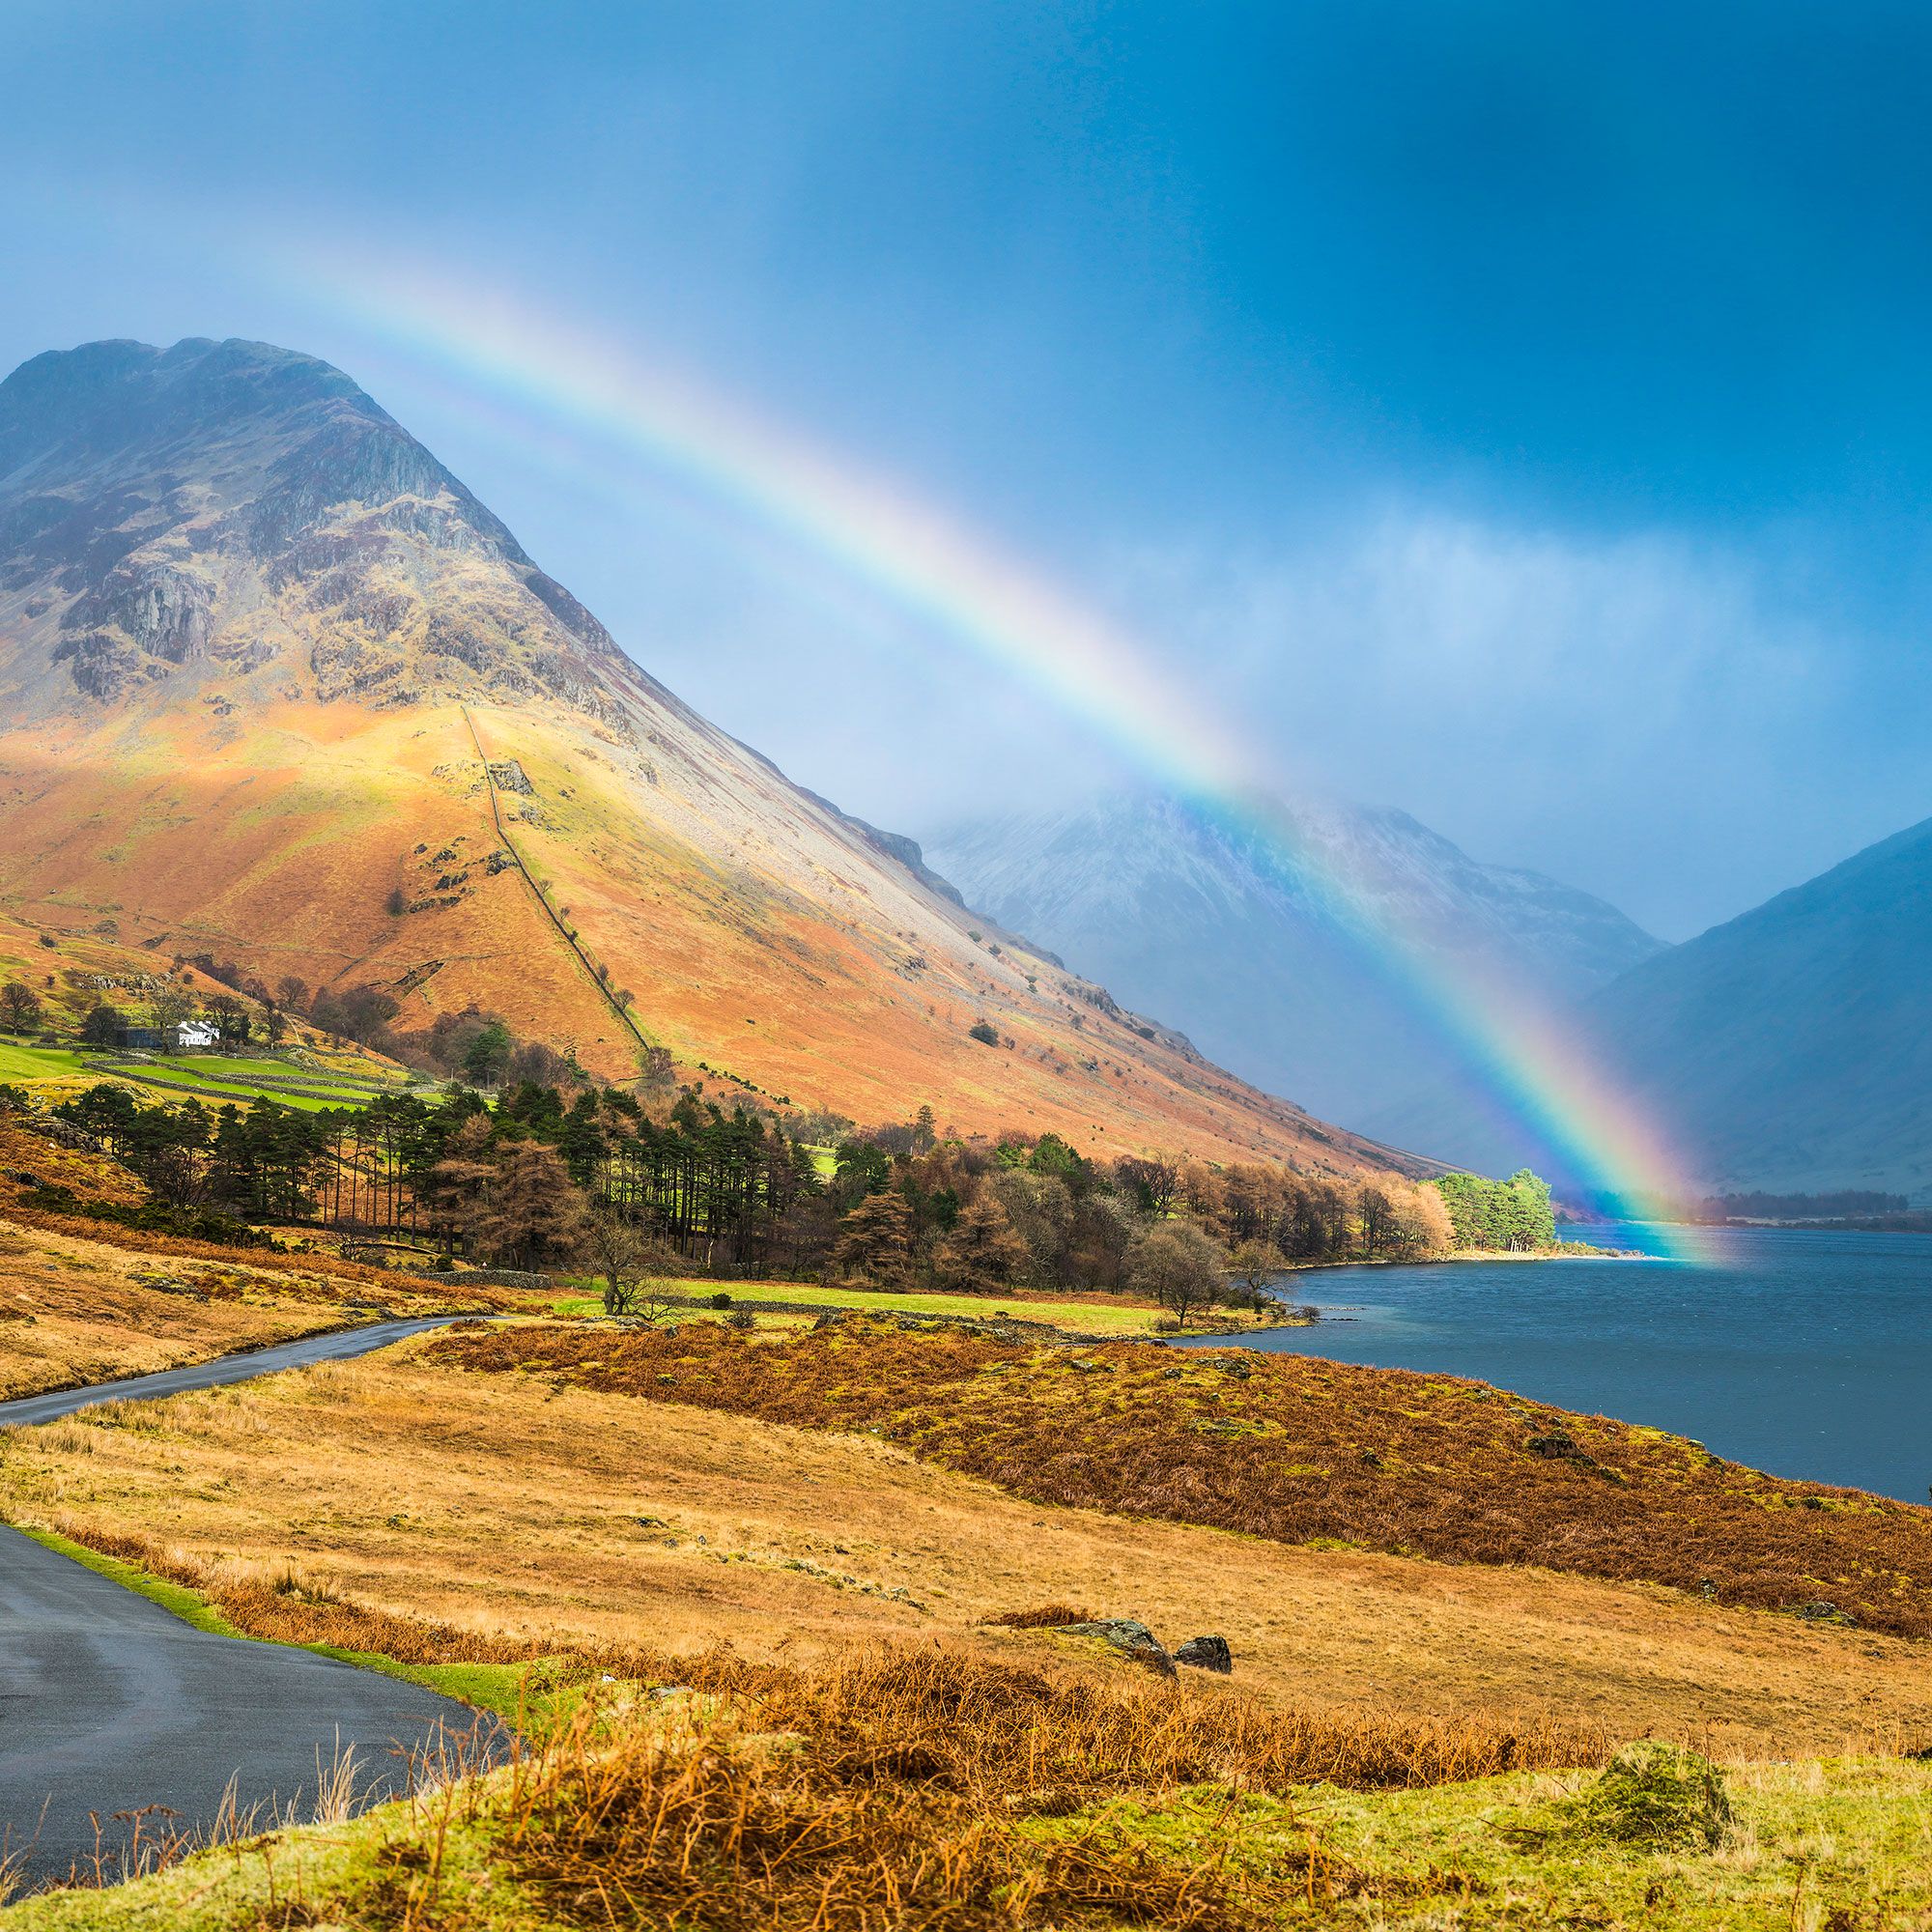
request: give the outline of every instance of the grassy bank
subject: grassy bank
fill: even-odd
[[[698,1278],[667,1279],[662,1286],[671,1293],[700,1301],[723,1292],[736,1303],[781,1302],[810,1309],[833,1308],[871,1314],[991,1321],[1004,1314],[1077,1333],[1124,1338],[1151,1337],[1166,1314],[1155,1305],[1121,1295],[1060,1296],[1029,1291],[1013,1291],[992,1295],[925,1292],[896,1293],[783,1282],[721,1282]],[[587,1293],[560,1296],[554,1305],[560,1315],[579,1317],[602,1314],[602,1298]],[[1260,1329],[1270,1325],[1257,1319],[1248,1324]]]
[[[1484,1564],[1538,1564],[1606,1577],[1651,1581],[1722,1602],[1917,1637],[1932,1635],[1932,1510],[1859,1492],[1784,1480],[1722,1462],[1692,1441],[1648,1429],[1562,1411],[1480,1383],[1285,1354],[1107,1347],[1086,1355],[966,1336],[913,1337],[874,1322],[786,1339],[751,1339],[724,1329],[587,1336],[560,1328],[447,1335],[428,1348],[430,1360],[498,1373],[535,1370],[589,1388],[724,1409],[808,1428],[874,1431],[934,1461],[1041,1501],[1197,1522],[1297,1544],[1317,1541]]]
[[[1932,1770],[1882,1759],[1726,1769],[1679,1751],[1637,1748],[1605,1768],[1553,1766],[1441,1782],[1442,1762],[1407,1763],[1389,1736],[1283,1719],[1258,1722],[1210,1689],[1075,1678],[935,1653],[887,1651],[814,1672],[735,1673],[691,1696],[639,1704],[623,1689],[584,1707],[564,1733],[508,1769],[449,1782],[354,1821],[254,1837],[110,1891],[51,1893],[12,1907],[6,1932],[107,1932],[160,1925],[222,1932],[302,1925],[520,1932],[620,1925],[757,1927],[773,1932],[1025,1932],[1075,1925],[1226,1932],[1320,1925],[1413,1932],[1561,1925],[1652,1927],[1667,1932],[1804,1926],[1814,1932],[1921,1925],[1932,1907]]]

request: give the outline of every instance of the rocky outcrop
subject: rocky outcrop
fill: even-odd
[[[63,666],[81,697],[112,702],[212,657],[242,674],[274,673],[284,692],[393,706],[449,689],[519,696],[548,694],[598,713],[610,707],[597,668],[621,659],[603,625],[526,555],[509,530],[465,486],[343,374],[315,359],[255,343],[189,341],[165,351],[119,342],[36,358],[0,384],[0,588],[28,591],[15,689],[36,683],[36,671]]]
[[[1190,1638],[1173,1652],[1174,1662],[1227,1675],[1233,1672],[1232,1651],[1224,1637],[1208,1634]]]

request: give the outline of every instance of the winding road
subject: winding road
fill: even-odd
[[[285,1646],[204,1634],[142,1598],[10,1528],[0,1527],[0,1840],[27,1885],[57,1883],[76,1865],[91,1875],[99,1848],[110,1867],[137,1830],[149,1841],[158,1829],[205,1830],[217,1819],[232,1780],[238,1806],[312,1813],[320,1781],[353,1748],[355,1803],[358,1807],[397,1794],[407,1780],[402,1751],[435,1750],[443,1733],[465,1738],[476,1727],[475,1712],[412,1685]],[[100,1402],[159,1397],[369,1352],[439,1323],[420,1320],[381,1322],[148,1376],[0,1404],[0,1426],[50,1422]],[[174,1816],[120,1817],[159,1804]]]

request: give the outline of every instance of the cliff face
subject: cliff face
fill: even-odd
[[[1262,1094],[1205,1062],[1179,1035],[1118,1009],[1097,988],[968,914],[906,848],[810,795],[652,681],[457,479],[344,375],[315,359],[259,344],[191,341],[165,351],[114,342],[33,359],[0,388],[0,904],[51,932],[96,930],[161,952],[217,951],[273,980],[379,985],[403,1001],[405,1027],[474,1003],[615,1078],[635,1069],[642,1041],[774,1094],[871,1119],[904,1117],[923,1101],[960,1129],[1050,1128],[1094,1150],[1182,1146],[1231,1157],[1264,1153],[1341,1171],[1389,1164],[1386,1151]],[[981,1019],[1000,1036],[990,1048],[967,1031]]]
[[[72,710],[72,698],[116,699],[195,666],[246,684],[254,696],[404,704],[442,691],[548,692],[580,699],[591,696],[595,667],[618,656],[605,630],[525,554],[508,530],[424,449],[350,381],[325,363],[262,345],[186,341],[163,353],[133,343],[104,343],[35,358],[0,386],[0,613],[9,641],[7,696],[35,711]]]

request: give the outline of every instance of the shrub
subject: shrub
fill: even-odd
[[[1589,1834],[1651,1850],[1711,1850],[1724,1842],[1732,1817],[1723,1774],[1715,1764],[1695,1752],[1653,1739],[1620,1748],[1607,1768],[1570,1804],[1574,1825]]]
[[[267,1234],[212,1209],[176,1208],[156,1201],[134,1206],[78,1198],[67,1185],[38,1185],[20,1196],[24,1206],[40,1210],[111,1223],[126,1228],[231,1247],[279,1250],[281,1244]]]
[[[1000,1037],[996,1030],[988,1023],[982,1020],[975,1022],[969,1029],[969,1037],[982,1043],[990,1045],[999,1045]]]

